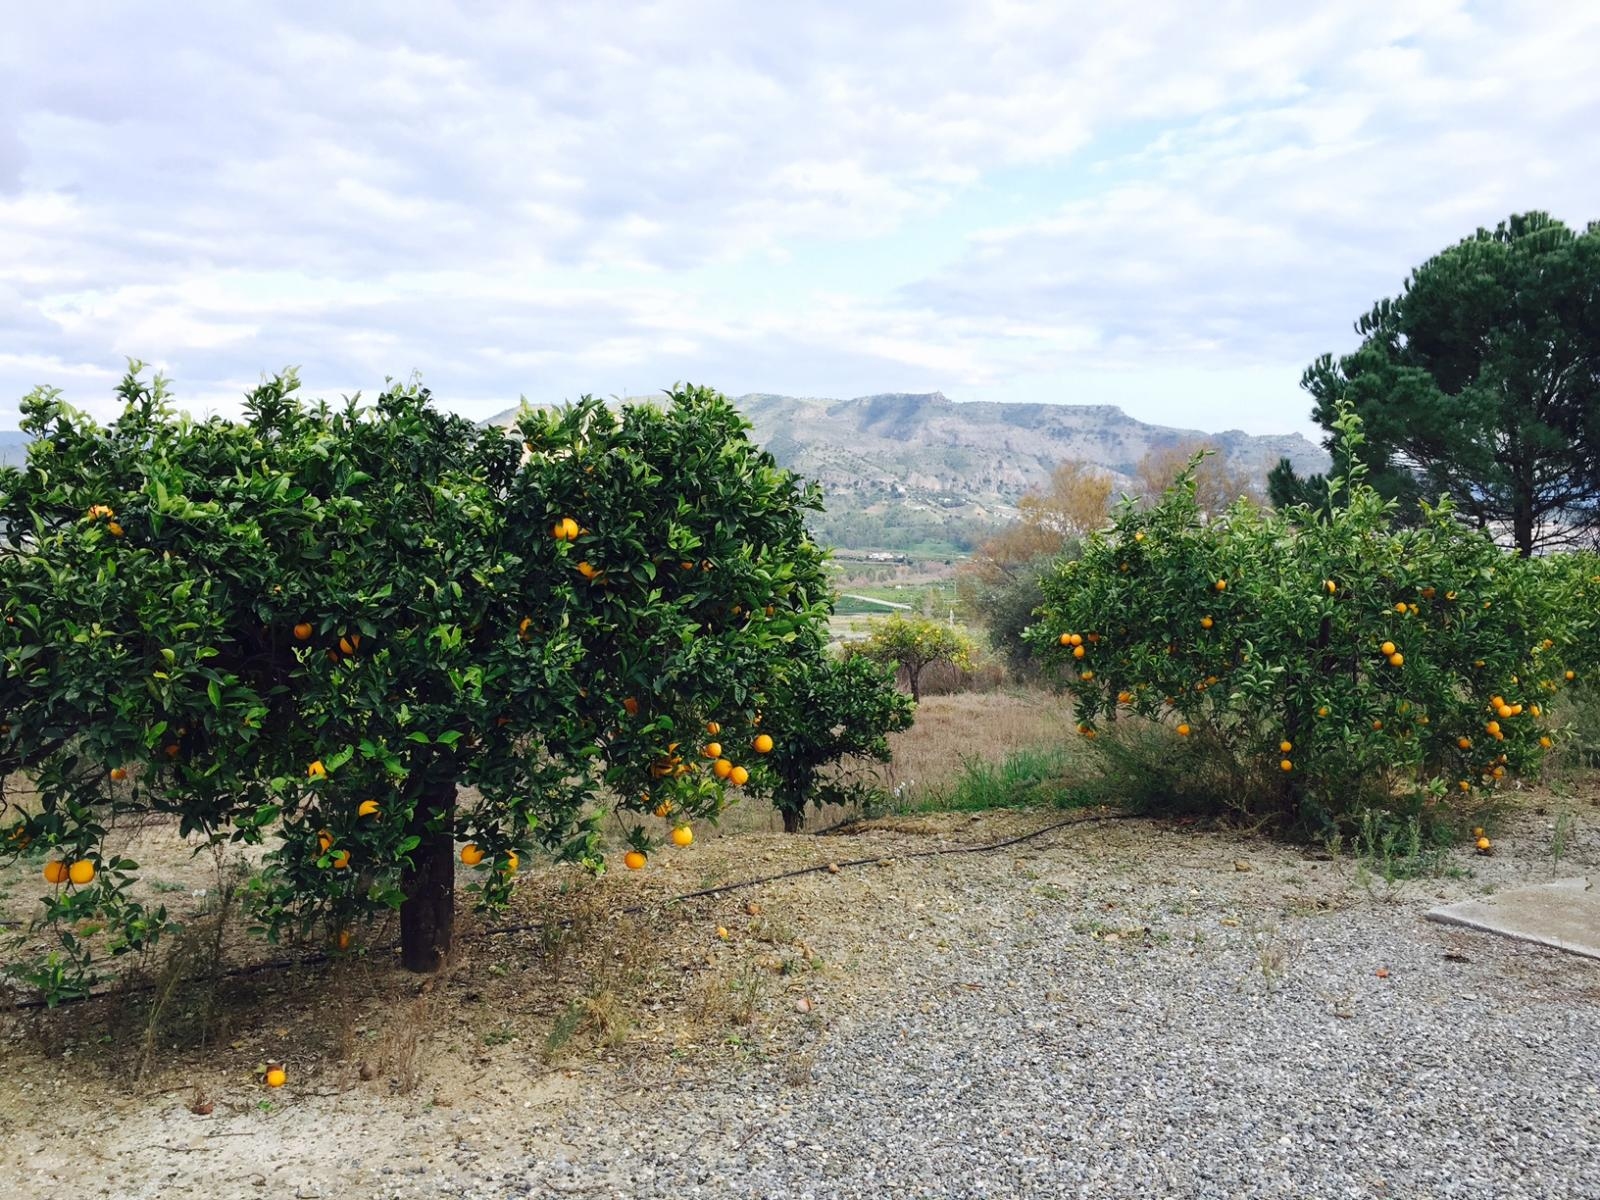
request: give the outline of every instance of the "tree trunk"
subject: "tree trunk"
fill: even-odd
[[[802,811],[796,811],[785,808],[781,811],[785,833],[793,834],[801,831],[804,823],[804,815]]]
[[[406,832],[422,839],[411,855],[411,866],[403,871],[401,887],[405,897],[400,908],[402,963],[407,970],[430,973],[439,969],[451,949],[453,931],[455,874],[453,820],[457,789],[454,777],[427,785],[415,807]]]
[[[1534,542],[1534,517],[1531,497],[1524,495],[1519,480],[1518,493],[1514,498],[1513,513],[1513,539],[1517,553],[1524,558],[1531,556]]]
[[[908,664],[907,669],[909,687],[914,702],[920,703],[920,675],[922,667],[918,666],[914,667]]]

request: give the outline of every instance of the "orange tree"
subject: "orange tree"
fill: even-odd
[[[925,668],[937,662],[946,662],[963,669],[970,666],[975,646],[970,638],[958,629],[924,617],[905,618],[897,614],[873,624],[871,634],[856,647],[858,653],[870,660],[906,670],[912,699],[920,702],[920,681]]]
[[[862,793],[847,775],[850,762],[885,762],[891,757],[886,735],[911,727],[915,701],[895,688],[893,669],[856,653],[840,658],[821,647],[808,656],[791,660],[781,681],[774,685],[763,719],[783,731],[777,738],[758,734],[752,746],[764,756],[757,784],[783,816],[785,832],[797,832],[803,827],[807,807],[852,802]]]
[[[748,441],[746,424],[720,395],[692,387],[617,414],[596,401],[521,416],[512,434],[435,411],[420,387],[392,387],[369,406],[301,403],[292,374],[267,381],[250,395],[242,421],[194,421],[172,412],[161,381],[145,382],[136,365],[121,385],[122,413],[103,428],[44,389],[23,400],[24,428],[33,438],[26,467],[0,474],[0,776],[25,779],[29,801],[13,805],[6,847],[48,849],[46,918],[62,930],[62,948],[19,972],[54,996],[85,986],[91,955],[141,949],[167,926],[167,915],[129,895],[137,864],[107,849],[108,831],[135,814],[170,814],[183,836],[269,845],[254,903],[268,934],[325,932],[340,941],[361,916],[399,908],[405,966],[432,970],[450,946],[457,840],[480,903],[503,904],[522,858],[536,851],[601,869],[600,818],[617,813],[638,863],[652,844],[636,815],[668,807],[679,825],[717,814],[730,783],[687,749],[709,720],[743,743],[785,648],[826,618],[822,557],[802,526],[817,497]],[[71,932],[89,921],[105,932],[87,941]]]
[[[1426,509],[1418,528],[1396,528],[1392,508],[1367,484],[1359,461],[1360,423],[1346,410],[1338,423],[1346,472],[1331,481],[1331,502],[1319,512],[1305,507],[1276,512],[1241,503],[1210,523],[1198,511],[1190,472],[1149,512],[1124,505],[1109,528],[1045,580],[1041,620],[1029,635],[1051,655],[1076,708],[1082,735],[1095,738],[1118,713],[1133,713],[1171,729],[1173,777],[1198,780],[1220,764],[1210,801],[1269,811],[1309,831],[1343,825],[1373,807],[1424,817],[1448,794],[1464,796],[1533,768],[1552,741],[1544,704],[1565,679],[1563,655],[1574,652],[1560,608],[1562,591],[1545,585],[1538,571],[1457,520],[1448,504]]]

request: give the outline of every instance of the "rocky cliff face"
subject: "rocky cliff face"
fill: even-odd
[[[1139,461],[1150,451],[1205,441],[1219,448],[1230,467],[1262,482],[1280,458],[1288,457],[1302,475],[1327,470],[1330,461],[1323,449],[1298,434],[1255,436],[1236,431],[1213,432],[1149,425],[1112,406],[955,402],[938,392],[923,394],[892,393],[845,400],[799,398],[759,393],[740,396],[733,401],[753,424],[755,437],[785,466],[822,484],[829,512],[815,523],[822,538],[841,546],[897,550],[939,544],[965,549],[996,525],[1014,517],[1020,496],[1045,481],[1056,464],[1074,458],[1110,471],[1119,490],[1131,488]],[[503,425],[515,417],[514,409],[490,420]]]
[[[740,396],[736,402],[755,425],[755,434],[785,465],[820,481],[830,492],[875,492],[895,489],[1012,501],[1047,477],[1053,466],[1066,459],[1081,459],[1110,471],[1121,485],[1130,484],[1138,463],[1148,452],[1204,439],[1218,446],[1232,467],[1260,480],[1281,457],[1288,457],[1303,474],[1327,468],[1326,452],[1298,434],[1254,436],[1237,431],[1210,433],[1145,424],[1110,406],[954,402],[936,393],[868,396],[846,401],[814,400],[759,394]]]

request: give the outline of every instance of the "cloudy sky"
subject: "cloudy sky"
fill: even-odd
[[[260,373],[294,363],[313,394],[335,396],[418,371],[444,404],[479,417],[527,398],[647,393],[686,379],[729,391],[829,396],[940,389],[953,398],[1118,404],[1147,420],[1211,429],[1310,430],[1298,375],[1313,356],[1352,345],[1351,321],[1432,252],[1515,211],[1542,208],[1575,225],[1600,217],[1600,6],[1580,0],[1075,3],[528,3],[301,0],[133,4],[53,0],[0,15],[0,428],[16,425],[16,397],[45,382],[101,415],[126,356],[159,364],[193,410],[231,411]]]

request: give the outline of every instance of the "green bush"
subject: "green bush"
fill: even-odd
[[[1040,623],[1029,633],[1060,671],[1086,737],[1094,740],[1122,713],[1160,725],[1171,760],[1167,784],[1202,807],[1229,807],[1317,833],[1352,827],[1374,806],[1431,819],[1432,809],[1536,769],[1555,732],[1543,707],[1564,682],[1565,659],[1582,638],[1565,620],[1570,591],[1548,581],[1557,568],[1521,560],[1458,521],[1448,504],[1425,508],[1417,529],[1396,528],[1390,506],[1366,483],[1358,455],[1344,455],[1350,473],[1330,481],[1330,503],[1323,517],[1237,505],[1216,521],[1202,519],[1188,475],[1149,512],[1123,505],[1112,525],[1045,581]],[[1347,411],[1340,436],[1358,446],[1360,425]]]

